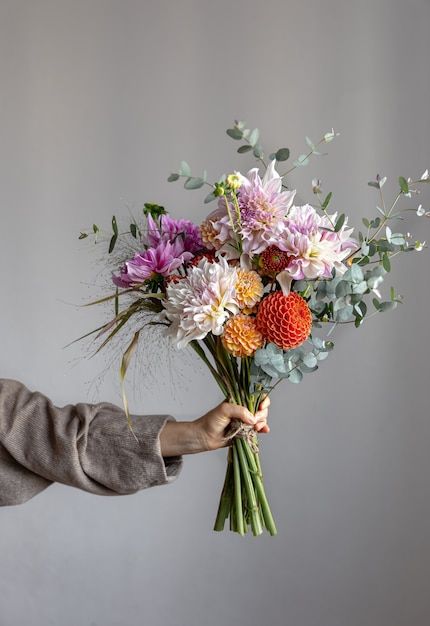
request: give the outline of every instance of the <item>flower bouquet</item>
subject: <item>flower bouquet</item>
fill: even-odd
[[[195,177],[186,161],[167,179],[171,182],[183,180],[186,189],[211,188],[203,203],[216,202],[216,208],[205,217],[199,226],[185,219],[174,219],[158,204],[145,204],[141,218],[135,220],[120,234],[115,215],[108,240],[108,252],[114,260],[112,279],[114,291],[93,304],[114,302],[115,314],[111,320],[94,331],[101,340],[100,349],[121,333],[125,342],[120,371],[123,385],[129,363],[143,330],[160,326],[178,349],[192,348],[209,369],[226,400],[245,406],[254,413],[262,400],[283,378],[298,384],[305,374],[314,372],[333,348],[332,333],[338,325],[349,324],[359,328],[370,317],[395,308],[402,299],[392,286],[387,300],[382,297],[380,289],[394,258],[405,252],[422,250],[424,243],[412,241],[409,234],[393,228],[410,211],[429,217],[421,206],[411,208],[409,200],[419,193],[418,185],[429,182],[428,171],[415,180],[400,176],[398,191],[392,203],[386,203],[383,189],[386,179],[379,176],[368,184],[377,190],[378,198],[375,217],[363,220],[364,230],[354,233],[345,214],[331,211],[332,193],[323,194],[319,180],[312,180],[313,200],[302,204],[287,183],[287,177],[297,168],[306,166],[311,157],[320,155],[320,147],[331,142],[337,134],[332,130],[315,144],[307,137],[308,153],[299,156],[284,173],[277,172],[290,157],[288,148],[280,148],[266,157],[260,142],[258,129],[250,130],[240,121],[226,131],[230,137],[241,142],[238,153],[251,153],[259,163],[245,175],[237,171],[223,176],[214,183],[208,182],[206,173]],[[250,528],[254,535],[260,535],[265,529],[272,535],[276,534],[276,527],[265,491],[257,435],[252,427],[233,421],[224,436],[229,444],[227,469],[214,529],[221,532],[229,519],[229,528],[243,536]],[[112,254],[124,238],[128,241],[124,254]],[[92,234],[100,241],[100,228],[93,224]],[[124,407],[131,427],[126,395],[123,390]],[[88,237],[91,231],[81,233],[80,238]]]

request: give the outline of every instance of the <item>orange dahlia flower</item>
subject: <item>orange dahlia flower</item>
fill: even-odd
[[[200,226],[200,232],[201,238],[203,242],[208,249],[213,249],[218,250],[221,246],[220,241],[216,238],[219,233],[214,227],[213,223],[210,219],[206,219]]]
[[[258,273],[254,271],[238,270],[238,277],[235,285],[236,299],[239,306],[243,311],[243,313],[252,313],[255,305],[260,301],[263,294],[264,288],[262,281]]]
[[[237,314],[229,319],[225,324],[222,339],[223,344],[227,351],[237,357],[244,357],[253,355],[255,351],[263,346],[263,337],[257,328],[255,318],[242,314]]]
[[[286,296],[280,290],[269,295],[260,303],[256,319],[256,324],[257,328],[267,340],[286,350],[295,348],[304,343],[310,334],[312,325],[312,314],[306,302],[299,294],[292,292]]]

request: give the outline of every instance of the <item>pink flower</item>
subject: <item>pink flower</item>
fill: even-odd
[[[161,241],[175,243],[182,245],[183,250],[194,254],[199,251],[204,247],[201,238],[198,226],[188,220],[183,219],[177,220],[172,218],[168,215],[162,215],[160,219],[160,225],[148,214],[147,223],[147,234],[145,242],[150,246],[157,246]]]
[[[275,244],[284,228],[284,220],[294,200],[295,191],[283,191],[281,178],[275,169],[275,161],[271,160],[262,180],[257,168],[251,169],[246,178],[242,177],[242,184],[239,190],[240,219],[241,219],[240,231],[243,241],[243,252],[250,255],[260,253],[270,245]]]
[[[166,277],[170,275],[185,262],[190,260],[194,254],[183,250],[182,241],[176,239],[173,243],[161,241],[155,246],[135,255],[132,259],[126,262],[120,272],[120,276],[113,275],[112,279],[115,285],[122,287],[128,287],[132,285],[142,284],[149,279],[159,275]]]
[[[320,216],[311,205],[293,206],[286,221],[286,227],[277,245],[282,250],[289,254],[289,262],[285,271],[295,280],[303,279],[330,278],[334,267],[338,273],[343,274],[347,269],[343,262],[353,249],[357,247],[356,243],[350,238],[353,229],[347,227],[347,219],[338,233],[333,230],[337,219],[337,213],[330,216]]]
[[[219,211],[223,214],[213,224],[218,233],[217,238],[220,242],[222,251],[227,253],[230,259],[239,256],[238,247],[236,242],[238,238],[241,240],[242,252],[250,256],[261,253],[269,246],[276,243],[285,227],[285,218],[293,202],[295,191],[283,191],[281,178],[275,169],[275,162],[271,161],[262,179],[260,176],[258,168],[254,168],[249,171],[246,177],[239,174],[241,185],[238,192],[238,201],[240,212],[240,220],[234,206],[230,203],[230,214],[233,218],[234,230],[227,209],[225,197],[219,199]]]

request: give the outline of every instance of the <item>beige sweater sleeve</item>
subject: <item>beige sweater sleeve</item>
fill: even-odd
[[[25,502],[55,481],[79,488],[98,495],[119,495],[135,493],[139,490],[173,481],[180,471],[182,463],[182,457],[163,458],[160,449],[159,434],[167,420],[174,419],[170,416],[154,415],[133,417],[133,428],[138,440],[134,438],[128,427],[124,412],[116,406],[108,403],[67,405],[61,408],[55,407],[49,399],[40,393],[31,391],[17,381],[0,379],[0,505],[11,505]]]

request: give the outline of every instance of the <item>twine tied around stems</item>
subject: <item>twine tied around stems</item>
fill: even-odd
[[[235,437],[239,437],[245,439],[254,453],[258,453],[258,445],[256,435],[253,426],[246,424],[239,420],[235,419],[230,422],[230,423],[225,432],[225,436],[228,441],[230,446]]]

